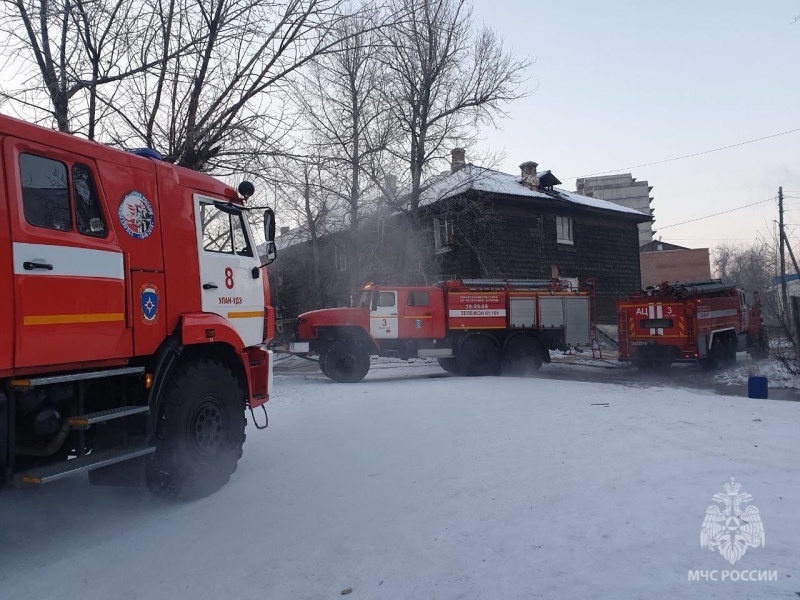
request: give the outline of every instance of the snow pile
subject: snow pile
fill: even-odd
[[[754,361],[748,357],[748,363],[721,373],[716,374],[714,378],[715,382],[725,385],[746,385],[751,375],[767,377],[770,388],[800,389],[800,377],[793,375],[785,370],[778,360],[772,359],[760,361]]]

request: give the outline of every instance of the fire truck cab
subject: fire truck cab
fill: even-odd
[[[234,471],[244,443],[245,410],[267,402],[271,385],[271,354],[264,345],[274,335],[267,277],[245,214],[245,202],[255,191],[246,181],[236,190],[212,178],[162,161],[152,152],[130,153],[0,116],[0,280],[5,282],[0,300],[0,480],[39,484],[89,470],[92,482],[140,481],[162,496],[179,498],[205,495],[223,485]],[[274,258],[274,215],[265,211],[269,252]]]

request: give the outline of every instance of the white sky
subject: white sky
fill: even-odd
[[[511,105],[510,118],[499,123],[502,130],[484,130],[484,147],[506,154],[501,169],[516,174],[519,163],[534,159],[542,169],[552,169],[568,189],[574,189],[574,177],[633,166],[737,143],[800,127],[800,22],[791,23],[800,13],[800,0],[773,0],[756,4],[739,0],[675,0],[670,2],[607,0],[561,0],[557,2],[528,2],[520,0],[476,0],[475,19],[493,27],[515,52],[535,59],[530,85],[539,85],[534,94]],[[630,170],[635,178],[652,184],[657,228],[776,196],[779,184],[785,187],[788,224],[798,224],[792,240],[800,240],[800,132],[703,156]],[[657,232],[664,240],[692,247],[714,246],[725,240],[746,243],[769,230],[777,216],[777,201]]]

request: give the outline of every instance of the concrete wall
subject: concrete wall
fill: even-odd
[[[629,173],[615,175],[580,178],[575,182],[578,193],[605,200],[652,215],[653,211],[650,206],[651,201],[650,192],[652,188],[647,181],[638,181]],[[647,222],[639,224],[639,242],[640,246],[652,241],[654,232],[652,222]]]
[[[681,281],[697,281],[711,278],[709,248],[699,248],[701,249],[672,250],[649,252],[641,252],[640,258],[642,286],[656,285],[664,281],[672,282]]]

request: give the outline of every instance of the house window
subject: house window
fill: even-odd
[[[346,270],[346,253],[338,246],[334,246],[334,252],[335,270],[342,272]]]
[[[433,218],[435,248],[437,252],[445,252],[450,250],[450,245],[453,239],[454,233],[453,223],[447,219]]]
[[[563,244],[574,244],[573,231],[573,221],[572,217],[556,216],[557,242]]]

